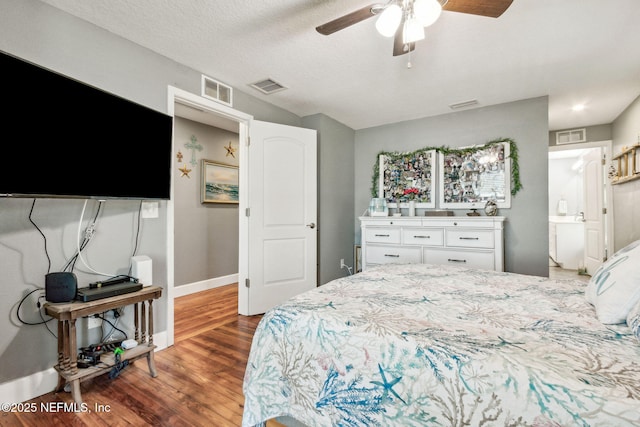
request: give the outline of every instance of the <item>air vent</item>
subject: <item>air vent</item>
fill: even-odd
[[[454,110],[471,107],[477,105],[478,105],[478,101],[476,99],[472,99],[472,100],[463,101],[458,103],[450,104],[449,107]]]
[[[265,94],[271,94],[288,88],[284,86],[270,78],[268,78],[263,80],[256,82],[250,85],[252,87],[260,91]]]
[[[224,84],[209,77],[202,75],[201,84],[201,95],[205,97],[224,104],[232,107],[232,99],[233,91],[232,87]]]
[[[556,132],[556,143],[557,145],[577,143],[586,141],[586,128],[576,129]]]

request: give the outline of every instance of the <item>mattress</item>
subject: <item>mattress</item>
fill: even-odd
[[[570,426],[640,426],[640,343],[626,325],[602,325],[585,297],[586,283],[576,280],[552,280],[547,278],[451,266],[422,264],[397,265],[389,264],[339,279],[293,298],[267,312],[256,329],[246,369],[243,390],[245,397],[243,427],[255,426],[275,417],[290,417],[307,426],[503,426],[507,425]]]

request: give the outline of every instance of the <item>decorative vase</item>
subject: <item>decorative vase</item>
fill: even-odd
[[[497,215],[498,210],[497,203],[495,200],[492,199],[487,201],[484,210],[486,215],[489,216],[493,216]]]
[[[414,200],[410,200],[408,203],[408,215],[411,216],[415,216],[415,202]]]

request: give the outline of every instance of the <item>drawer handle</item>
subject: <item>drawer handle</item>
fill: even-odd
[[[383,256],[387,257],[391,257],[398,258],[401,256],[397,254],[386,254]]]
[[[477,237],[459,237],[460,240],[479,240],[479,238]]]
[[[431,236],[415,235],[412,237],[417,238],[422,238],[429,239],[430,237]]]
[[[391,235],[387,234],[375,234],[375,237],[388,237]]]
[[[466,260],[450,259],[448,259],[448,262],[465,263],[466,263]]]

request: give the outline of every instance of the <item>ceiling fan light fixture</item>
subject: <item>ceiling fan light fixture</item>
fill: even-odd
[[[424,28],[418,19],[413,16],[405,21],[403,31],[403,43],[407,44],[422,40],[425,38]]]
[[[396,4],[391,4],[384,9],[377,20],[375,25],[377,30],[382,36],[387,37],[392,37],[397,30],[400,24],[402,17],[402,9]]]
[[[419,20],[423,27],[431,26],[440,16],[442,11],[442,6],[438,0],[415,0],[413,4],[413,9],[415,17]]]

